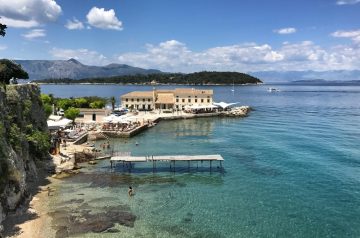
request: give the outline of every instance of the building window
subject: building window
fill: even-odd
[[[176,102],[179,102],[179,99],[177,97]]]
[[[207,99],[207,102],[210,103],[210,99]]]
[[[144,97],[143,102],[145,102],[145,98]]]
[[[139,102],[139,99],[137,99],[137,102]]]
[[[179,107],[180,106],[176,105],[176,109],[179,109]]]
[[[126,98],[125,101],[128,102],[128,98]]]
[[[134,99],[131,99],[131,102],[134,102]]]
[[[190,97],[188,100],[189,104],[191,101]]]
[[[201,103],[205,102],[204,101],[204,99],[201,99]]]
[[[185,99],[182,99],[183,104],[185,101]]]
[[[149,98],[148,101],[149,102],[152,100]]]
[[[128,108],[128,104],[126,104],[125,107]]]
[[[197,103],[197,99],[195,99],[195,103]]]
[[[197,98],[197,96],[194,97]]]
[[[151,108],[151,105],[148,105],[148,110],[152,109]]]

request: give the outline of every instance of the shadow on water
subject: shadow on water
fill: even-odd
[[[89,187],[102,187],[114,187],[127,186],[130,184],[142,185],[147,184],[168,185],[166,184],[176,185],[182,187],[186,186],[186,183],[192,183],[219,185],[223,185],[223,174],[215,173],[209,173],[209,171],[206,173],[191,173],[187,172],[179,173],[178,172],[172,173],[163,173],[159,174],[155,173],[141,174],[122,172],[124,173],[116,172],[109,172],[107,173],[82,173],[72,177],[66,178],[69,182],[74,183],[80,183],[89,184]],[[186,182],[181,182],[186,178]]]
[[[186,166],[180,166],[170,167],[169,165],[164,167],[164,166],[154,168],[137,166],[132,165],[132,167],[128,166],[123,166],[119,164],[112,169],[111,168],[111,172],[117,172],[124,173],[124,172],[136,174],[160,173],[168,173],[184,174],[193,173],[216,173],[225,174],[225,170],[219,166],[212,166],[210,169],[210,166],[205,166],[197,167],[191,166],[190,168]]]

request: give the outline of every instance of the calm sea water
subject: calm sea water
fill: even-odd
[[[109,161],[103,161],[94,167],[84,168],[84,174],[65,180],[53,202],[54,209],[72,199],[85,199],[78,202],[93,210],[120,205],[137,217],[133,228],[120,225],[115,226],[122,233],[104,234],[83,234],[78,236],[98,237],[171,237],[360,237],[360,86],[300,86],[276,85],[282,92],[270,93],[265,90],[270,86],[237,86],[233,94],[227,86],[213,87],[216,101],[235,102],[252,106],[255,110],[246,118],[210,118],[161,122],[155,127],[133,138],[112,140],[112,146],[118,151],[130,151],[135,155],[198,154],[221,154],[225,159],[223,173],[215,168],[210,172],[207,163],[193,164],[189,172],[187,164],[177,164],[176,173],[169,172],[168,164],[158,164],[158,172],[153,174],[150,165],[137,165],[131,174],[124,170],[120,163],[115,170],[110,170]],[[117,96],[135,90],[148,90],[152,87],[139,86],[83,85],[41,85],[42,92],[61,97],[95,95],[104,97]],[[135,188],[136,195],[130,199],[126,194],[129,184]]]

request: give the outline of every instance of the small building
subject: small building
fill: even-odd
[[[177,88],[173,90],[162,90],[142,91],[136,91],[125,94],[121,96],[121,106],[128,109],[145,110],[161,109],[165,109],[184,110],[186,106],[200,105],[204,106],[208,105],[212,105],[213,101],[213,90],[202,90],[191,88]]]
[[[110,115],[111,111],[112,110],[106,109],[99,109],[83,108],[79,108],[80,112],[79,116],[75,119],[75,122],[89,123],[90,122],[98,122],[98,123],[102,122],[104,118]]]

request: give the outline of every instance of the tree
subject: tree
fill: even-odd
[[[90,108],[96,109],[100,109],[104,107],[105,107],[105,102],[100,100],[96,100],[98,101],[95,101],[91,103],[90,102],[90,106],[89,104]]]
[[[0,83],[7,84],[9,84],[11,78],[29,79],[28,73],[22,69],[21,65],[17,64],[14,62],[7,59],[1,59],[0,62]]]
[[[44,104],[43,107],[47,118],[52,114],[53,110],[52,106],[49,104]]]
[[[114,96],[113,95],[110,99],[110,100],[112,107],[113,112],[115,109],[115,105],[116,101]]]
[[[52,102],[52,97],[51,99],[50,95],[46,94],[41,94],[41,99],[44,105],[45,104],[49,104],[49,106]]]
[[[78,108],[85,108],[89,107],[89,101],[88,103],[87,99],[83,98],[78,98],[74,99],[75,101],[75,106]]]
[[[6,25],[0,23],[0,36],[4,37],[6,33],[6,31],[5,31],[7,27]]]
[[[64,110],[68,110],[67,109],[74,106],[74,104],[72,100],[70,99],[64,98],[66,99],[62,99],[58,100],[57,105],[60,108]]]
[[[80,114],[80,110],[76,108],[72,107],[71,107],[67,109],[64,114],[65,117],[71,120],[75,120],[76,117]]]

